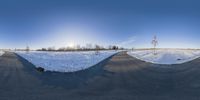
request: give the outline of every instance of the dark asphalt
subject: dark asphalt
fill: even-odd
[[[182,64],[176,65],[158,65],[144,62],[127,55],[124,51],[86,70],[81,71],[73,73],[44,72],[43,73],[36,71],[34,66],[30,63],[16,54],[7,52],[7,53],[0,57],[0,100],[200,100],[200,59],[193,60],[193,61]]]

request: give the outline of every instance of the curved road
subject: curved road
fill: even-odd
[[[16,54],[7,52],[2,56],[0,58],[0,100],[200,100],[200,59],[197,59],[190,62],[178,65],[157,65],[149,63],[144,62],[134,58],[126,54],[126,52],[122,52],[86,70],[73,73],[66,73],[46,72],[42,73],[35,70],[34,65],[28,62]]]

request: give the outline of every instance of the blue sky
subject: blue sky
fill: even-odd
[[[200,27],[200,8],[198,0],[127,0],[4,0],[0,0],[0,48],[25,48],[27,44],[32,48],[51,47],[49,46],[61,47],[73,44],[78,44],[83,45],[88,43],[104,45],[104,46],[111,45],[117,45],[130,48],[146,48],[151,47],[151,40],[155,34],[157,35],[160,48],[200,48]]]

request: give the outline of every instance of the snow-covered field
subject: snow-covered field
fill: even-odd
[[[16,52],[16,53],[24,58],[33,64],[37,67],[41,67],[45,69],[46,70],[50,71],[67,72],[72,72],[81,70],[86,69],[96,64],[113,55],[118,52],[116,51],[100,51],[98,55],[95,54],[95,51],[91,51],[69,52],[52,52],[34,51],[28,51],[30,52],[23,51],[19,51],[21,52]]]
[[[128,54],[141,60],[148,62],[159,64],[179,64],[193,60],[199,57],[200,57],[200,50],[189,50],[173,49],[159,49],[161,50],[157,50],[157,55],[155,55],[153,54],[153,50],[136,50],[128,52]]]

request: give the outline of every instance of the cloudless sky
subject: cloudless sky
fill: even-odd
[[[154,35],[157,35],[159,43],[158,47],[165,48],[200,48],[200,5],[200,1],[196,0],[126,0],[0,0],[0,48],[25,48],[27,44],[32,48],[36,49],[37,48],[53,46],[58,47],[62,47],[74,44],[84,45],[88,43],[104,45],[104,46],[113,45],[117,45],[130,48],[138,48],[151,47],[151,41]]]

